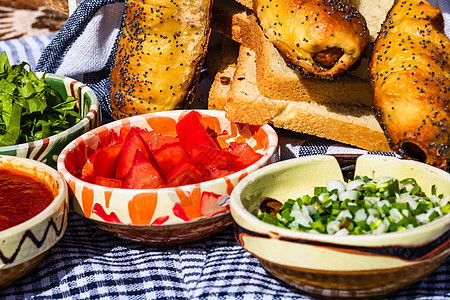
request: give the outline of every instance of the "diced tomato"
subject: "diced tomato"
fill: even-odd
[[[94,152],[89,155],[88,156],[88,162],[90,162],[92,164],[95,160],[96,154],[97,156],[97,152],[98,151]]]
[[[141,189],[156,188],[160,188],[165,187],[164,177],[160,173],[158,167],[139,150],[137,150],[132,165],[124,181],[123,186],[125,188]]]
[[[179,141],[178,137],[165,135],[161,135],[159,136],[158,137],[158,147],[161,147],[167,144],[179,142]]]
[[[151,152],[152,151],[158,148],[158,137],[156,132],[154,131],[144,131],[146,132],[141,132],[140,134],[143,139],[148,146]]]
[[[164,174],[168,174],[182,161],[190,157],[178,141],[177,143],[172,143],[164,145],[158,149],[152,152],[152,154],[156,162],[162,170]]]
[[[97,152],[94,162],[94,172],[96,176],[98,176],[110,178],[114,178],[116,173],[117,164],[120,152],[124,143],[120,142],[106,147],[100,148]]]
[[[233,153],[229,152],[226,150],[221,150],[217,148],[214,148],[207,146],[196,144],[192,144],[191,153],[192,158],[197,164],[201,164],[206,170],[221,169],[226,167],[230,163],[239,157]]]
[[[206,128],[206,132],[210,135],[213,140],[216,140],[218,135],[217,132],[212,129],[208,127]]]
[[[131,124],[127,122],[127,123],[120,127],[120,134],[119,132],[120,137],[124,140],[128,134],[131,128]]]
[[[119,158],[117,164],[116,174],[115,178],[120,179],[124,179],[127,175],[132,166],[135,155],[138,150],[148,159],[150,159],[151,154],[148,146],[134,127],[132,127],[126,137],[123,143],[122,150],[120,151]]]
[[[228,169],[229,170],[233,171],[237,171],[245,168],[249,166],[259,160],[262,156],[261,154],[255,152],[252,147],[250,147],[247,143],[243,143],[231,148],[231,153],[235,154],[235,155],[239,156],[238,159],[237,159],[229,164]]]
[[[153,151],[158,149],[166,144],[178,142],[178,138],[174,136],[159,135],[154,131],[147,131],[140,134],[149,147],[150,150]]]
[[[179,140],[186,151],[191,155],[191,144],[197,144],[219,149],[215,141],[211,137],[206,130],[200,120],[201,115],[195,111],[190,111],[179,120],[176,126],[176,130]]]
[[[231,149],[231,150],[237,147],[239,145],[235,142],[229,142],[228,147],[229,145],[229,149]]]
[[[83,166],[81,172],[81,180],[91,183],[93,183],[95,178],[94,169],[93,163],[92,163],[88,160]]]
[[[111,128],[108,132],[108,137],[105,146],[108,146],[123,142],[123,138],[113,130]]]
[[[107,187],[116,188],[121,188],[123,184],[123,180],[118,179],[110,178],[99,176],[95,176],[94,184],[95,182],[95,184]]]
[[[151,131],[152,130],[148,130],[147,128],[142,128],[137,126],[133,126],[134,128],[141,136],[147,132]]]
[[[231,174],[235,172],[225,169],[214,169],[209,172],[210,174],[211,179],[223,178],[221,177],[223,177]]]
[[[172,172],[168,174],[167,179],[167,186],[173,187],[175,186],[179,186],[201,182],[207,180],[204,175],[204,171],[196,166],[193,161],[189,157],[178,164],[176,168]]]
[[[235,123],[238,129],[239,134],[244,138],[248,139],[255,135],[255,133],[262,127],[259,125],[251,125],[244,123]]]
[[[219,201],[220,195],[210,192],[206,192],[206,191],[202,193],[201,200],[201,214],[206,217],[211,217],[217,214],[225,212],[230,209],[228,205],[224,205],[224,206],[219,205]]]

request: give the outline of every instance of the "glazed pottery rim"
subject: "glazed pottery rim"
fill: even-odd
[[[91,118],[89,116],[91,111],[94,110],[99,114],[100,114],[99,100],[93,90],[83,83],[69,77],[58,75],[52,73],[42,72],[34,72],[39,78],[45,74],[50,77],[61,80],[69,80],[73,82],[78,82],[83,85],[83,88],[86,88],[85,93],[89,93],[91,100],[91,104],[89,110],[83,118],[79,122],[63,131],[59,133],[52,135],[47,138],[55,142],[62,138],[66,136],[70,133],[81,129],[88,125],[91,121]],[[39,145],[44,143],[44,139],[39,139],[39,140],[17,144],[15,145],[0,147],[0,150],[3,152],[16,150],[27,149],[29,145]]]
[[[231,214],[239,214],[249,223],[254,227],[258,228],[256,231],[260,233],[269,233],[291,238],[296,239],[346,244],[350,242],[354,244],[358,242],[378,241],[381,242],[389,237],[389,240],[395,239],[398,240],[397,244],[402,244],[402,237],[413,235],[416,233],[431,230],[435,228],[440,228],[446,225],[450,225],[450,213],[431,222],[420,226],[402,231],[393,232],[378,234],[346,235],[339,236],[327,234],[320,234],[297,231],[280,227],[264,222],[251,213],[243,206],[240,195],[247,185],[260,176],[267,172],[276,173],[284,169],[298,165],[308,161],[335,158],[333,155],[315,155],[311,156],[306,156],[278,162],[264,167],[248,175],[237,184],[231,193],[230,202],[230,208]],[[420,162],[381,155],[367,154],[359,156],[364,158],[369,157],[376,159],[384,159],[402,162],[428,168],[440,174],[448,174],[445,176],[450,176],[447,172]],[[239,226],[246,227],[245,225],[239,223]]]
[[[111,129],[121,127],[122,120],[116,120],[92,129],[70,142],[61,152],[57,161],[57,169],[63,176],[67,182],[73,181],[76,186],[80,184],[92,189],[103,189],[106,191],[114,190],[118,193],[130,193],[137,194],[154,192],[154,193],[171,191],[175,189],[192,190],[196,187],[201,186],[211,186],[221,182],[223,177],[188,185],[150,189],[137,189],[115,188],[107,187],[87,182],[73,175],[66,167],[67,152],[71,152],[79,146],[78,140],[86,140],[94,138],[98,132],[100,132],[106,128]],[[269,143],[266,151],[260,159],[248,167],[227,176],[225,176],[231,180],[239,179],[244,173],[250,174],[266,164],[276,152],[278,147],[278,136],[276,132],[269,124],[259,127],[267,133],[268,143]],[[180,115],[184,112],[193,110],[208,115],[226,119],[227,122],[233,123],[226,118],[224,111],[200,109],[186,109],[182,110],[175,110],[150,113],[138,115],[126,118],[130,122],[150,116],[161,116]],[[201,217],[197,219],[182,222],[174,224],[162,224],[158,225],[152,224],[145,225],[123,224],[98,220],[94,220],[103,224],[118,225],[123,225],[124,227],[135,226],[149,227],[150,226],[162,226],[181,225],[195,223],[207,219],[228,215],[231,211],[227,211],[210,217]],[[91,218],[84,216],[89,219]]]
[[[48,173],[52,178],[58,187],[58,192],[54,197],[51,203],[42,211],[28,220],[7,229],[0,231],[0,239],[4,239],[18,231],[23,231],[40,223],[60,209],[61,204],[68,199],[68,187],[62,175],[55,169],[39,161],[33,160],[32,159],[5,155],[0,155],[0,165],[4,162],[7,163],[13,161],[19,162],[20,166],[15,166],[15,169],[21,169],[21,171],[29,175],[34,169],[38,169],[43,172]]]

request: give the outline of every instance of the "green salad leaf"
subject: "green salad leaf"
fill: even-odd
[[[9,146],[17,144],[39,140],[59,133],[73,126],[83,118],[75,110],[76,99],[70,95],[67,99],[62,99],[55,89],[45,82],[46,73],[39,79],[30,69],[30,65],[25,62],[11,66],[5,51],[0,56],[0,146]]]

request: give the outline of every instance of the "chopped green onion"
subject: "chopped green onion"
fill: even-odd
[[[327,233],[329,234],[333,234],[340,230],[341,226],[340,222],[336,221],[332,221],[327,224]]]
[[[421,191],[420,187],[417,185],[416,185],[410,190],[410,194],[414,195]]]
[[[326,184],[326,189],[331,192],[332,191],[337,190],[338,192],[345,191],[345,185],[342,181],[338,180],[328,180]]]
[[[406,209],[408,208],[408,204],[406,203],[392,203],[391,206],[393,208],[402,209]]]
[[[259,215],[258,218],[263,221],[270,224],[277,225],[278,223],[278,219],[274,216],[271,215],[267,213],[263,213]]]
[[[325,227],[321,221],[319,220],[316,221],[311,224],[311,227],[319,232],[323,233],[324,231],[325,233]]]
[[[391,223],[389,226],[388,230],[391,232],[394,232],[398,230],[398,225],[394,223]]]
[[[294,202],[294,200],[290,199],[288,199],[283,205],[280,209],[280,210],[284,210],[288,209],[291,210],[293,206]]]
[[[441,210],[443,214],[448,214],[450,211],[450,202],[448,203],[443,207],[442,208]]]
[[[328,193],[327,187],[315,187],[314,190],[314,195],[318,195]]]
[[[339,192],[338,194],[339,198],[343,200],[348,199],[353,201],[357,199],[358,199],[359,194],[357,190],[349,190],[351,191],[347,191]]]
[[[439,216],[438,212],[434,211],[429,215],[428,219],[429,217],[430,222],[437,218]]]
[[[336,180],[326,182],[326,187],[314,187],[314,196],[304,195],[294,200],[288,198],[275,217],[264,212],[257,216],[263,221],[284,228],[300,231],[316,233],[325,233],[338,235],[359,234],[378,234],[405,230],[426,224],[450,212],[450,195],[438,195],[435,187],[433,185],[430,197],[426,196],[413,178],[407,178],[400,181],[391,177],[380,177],[373,180],[366,176],[362,177],[356,176],[354,180],[346,183]]]

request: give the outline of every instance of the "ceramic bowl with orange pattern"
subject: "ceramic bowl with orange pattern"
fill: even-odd
[[[189,111],[177,110],[139,115],[103,125],[90,131],[71,142],[61,153],[58,159],[58,170],[67,181],[71,192],[71,202],[73,210],[91,220],[98,227],[113,235],[141,243],[164,246],[191,242],[203,239],[221,231],[230,225],[232,221],[229,211],[228,199],[235,185],[246,176],[277,159],[278,136],[271,126],[267,125],[259,127],[233,123],[227,120],[223,111],[195,110],[201,114],[201,121],[205,128],[211,129],[218,133],[222,142],[245,142],[263,156],[259,160],[246,168],[223,177],[190,185],[153,189],[134,189],[114,188],[97,185],[82,180],[76,175],[92,153],[96,152],[108,139],[111,134],[120,134],[121,130],[128,130],[132,127],[150,130],[162,135],[176,136],[175,126],[180,117]],[[212,201],[226,208],[223,212],[210,216],[204,214],[201,207],[204,200]]]

